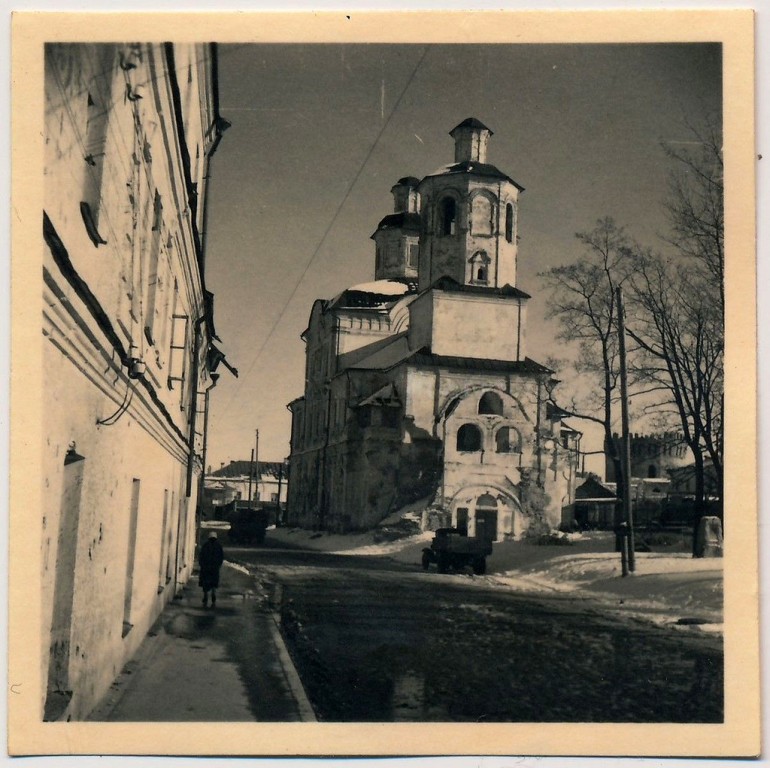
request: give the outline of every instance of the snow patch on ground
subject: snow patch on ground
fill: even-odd
[[[614,552],[614,536],[605,532],[568,535],[572,544],[565,546],[540,545],[527,541],[495,542],[493,554],[488,558],[488,575],[474,577],[464,574],[468,584],[487,585],[531,595],[555,595],[588,600],[612,613],[688,631],[719,632],[722,626],[723,597],[722,590],[723,560],[718,558],[692,558],[689,553],[636,553],[636,572],[626,577],[622,577],[620,555]],[[383,556],[419,569],[422,548],[428,546],[434,533],[426,532],[391,541],[374,542],[379,531],[350,534],[320,534],[302,530],[281,528],[270,532],[270,539],[283,543],[338,555]],[[458,578],[459,574],[438,574],[432,569],[426,575],[443,579]],[[681,619],[688,620],[687,624],[676,624]]]
[[[250,575],[251,571],[247,568],[242,565],[226,560],[223,564],[235,570],[245,574]]]
[[[344,550],[333,551],[331,554],[367,556],[388,555],[397,553],[415,544],[425,544],[431,541],[433,536],[432,532],[424,532],[411,536],[406,537],[394,541],[374,543],[369,545],[361,546],[353,550],[346,549]]]

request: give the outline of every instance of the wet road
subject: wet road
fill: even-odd
[[[492,587],[482,578],[456,574],[440,575],[375,557],[340,556],[297,550],[263,548],[227,551],[233,559],[254,564],[274,587],[282,604],[282,630],[297,668],[320,721],[633,722],[721,722],[723,718],[723,667],[721,639],[615,620],[593,612],[583,603],[567,598],[526,598]]]

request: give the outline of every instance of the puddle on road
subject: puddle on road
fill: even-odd
[[[391,701],[391,721],[398,722],[430,721],[445,720],[447,713],[445,709],[429,699],[425,676],[413,670],[408,670],[394,680]]]

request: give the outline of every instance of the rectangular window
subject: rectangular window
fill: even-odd
[[[133,588],[139,506],[141,480],[134,478],[132,484],[127,547],[127,552],[124,594],[123,629],[122,636],[126,636],[132,627],[131,620],[131,610],[133,595]]]

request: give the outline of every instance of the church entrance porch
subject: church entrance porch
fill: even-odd
[[[491,542],[520,537],[527,527],[517,499],[510,494],[498,488],[482,487],[467,487],[457,492],[449,505],[452,526],[458,529],[464,535],[483,538]]]

